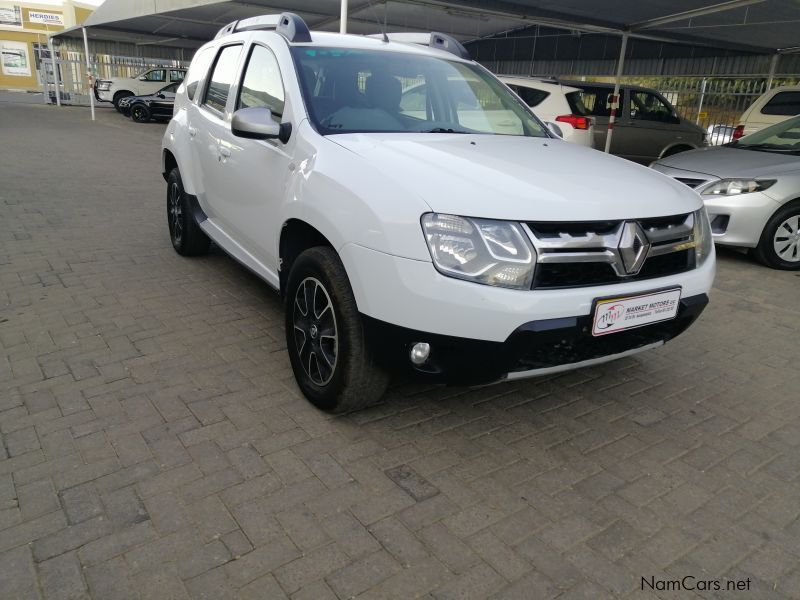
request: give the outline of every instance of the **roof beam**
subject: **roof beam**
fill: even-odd
[[[627,27],[631,31],[635,31],[643,29],[657,27],[674,22],[717,13],[744,7],[756,4],[762,3],[766,0],[729,0],[724,2],[701,8],[681,12],[631,24]]]
[[[570,20],[569,16],[549,11],[538,10],[534,13],[529,7],[507,2],[483,2],[479,0],[456,1],[450,0],[404,0],[403,4],[418,5],[425,8],[437,7],[446,11],[452,10],[462,14],[468,13],[477,16],[487,16],[507,19],[529,24],[538,24],[580,31],[602,33],[621,33],[621,29],[612,24],[595,20],[583,20],[579,22],[575,20]]]

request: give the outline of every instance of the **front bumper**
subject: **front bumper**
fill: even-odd
[[[715,242],[721,244],[745,247],[753,247],[757,246],[766,223],[778,208],[780,203],[760,191],[736,196],[703,196],[709,219],[713,222],[716,216],[728,218],[717,222],[728,222],[723,231],[715,230],[713,236]]]
[[[706,293],[682,298],[676,318],[666,321],[599,337],[591,336],[591,315],[531,321],[517,328],[505,341],[495,342],[434,334],[396,326],[362,315],[368,342],[376,354],[377,361],[386,368],[432,382],[468,385],[482,385],[502,380],[536,376],[605,362],[658,346],[682,333],[697,319],[708,303]],[[414,366],[409,359],[410,348],[418,341],[431,344],[431,356],[423,366]]]
[[[113,95],[111,90],[104,90],[102,91],[96,88],[95,89],[95,96],[98,101],[105,102],[113,102]]]
[[[763,230],[767,222],[779,206],[778,202],[763,192],[755,192],[736,196],[702,196],[709,218],[712,224],[714,242],[719,244],[746,247],[754,247],[758,245]],[[661,164],[656,164],[652,168],[675,179],[692,182],[695,188],[700,189],[720,178],[700,173],[676,168]]]
[[[715,274],[715,261],[713,255],[699,268],[672,275],[650,279],[602,285],[560,289],[516,290],[487,286],[443,276],[436,270],[431,262],[401,258],[353,244],[347,244],[339,249],[360,312],[374,319],[412,330],[447,336],[503,343],[522,325],[531,321],[570,318],[591,315],[596,298],[632,296],[658,289],[681,288],[683,298],[709,293]]]

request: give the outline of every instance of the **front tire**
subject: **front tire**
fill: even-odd
[[[172,244],[176,252],[183,256],[192,256],[201,255],[207,252],[210,246],[210,240],[194,219],[189,201],[182,184],[182,180],[178,168],[174,168],[169,174],[167,182],[167,222]]]
[[[133,121],[140,123],[148,123],[151,119],[151,113],[148,107],[144,105],[140,104],[136,104],[130,108],[130,116]]]
[[[299,387],[307,399],[319,409],[334,413],[343,413],[358,410],[379,400],[388,386],[388,375],[375,364],[346,272],[337,254],[330,247],[314,247],[303,252],[294,262],[288,277],[285,298],[285,320],[286,340],[292,368]]]
[[[764,264],[775,269],[788,270],[800,270],[800,202],[795,201],[779,210],[769,221],[765,227],[758,245],[755,249],[755,257]]]
[[[121,91],[114,94],[112,102],[116,110],[121,112],[119,105],[119,101],[123,98],[130,97],[134,95],[131,91]]]

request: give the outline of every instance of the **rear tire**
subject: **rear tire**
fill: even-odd
[[[136,104],[130,108],[130,116],[133,121],[140,123],[148,123],[151,119],[151,113],[148,107],[142,104]]]
[[[763,231],[758,245],[754,250],[753,254],[760,262],[774,269],[789,270],[800,270],[800,201],[795,201],[778,210],[768,222]]]
[[[332,248],[320,246],[305,250],[294,262],[288,277],[285,298],[285,324],[287,348],[295,378],[305,397],[319,409],[333,413],[344,413],[358,410],[379,400],[385,392],[389,379],[388,375],[374,363],[374,355],[369,346],[351,287],[341,260]]]
[[[178,168],[174,168],[169,174],[167,182],[167,222],[173,247],[177,253],[183,256],[195,256],[204,254],[209,250],[210,240],[194,219],[188,197],[184,190]]]

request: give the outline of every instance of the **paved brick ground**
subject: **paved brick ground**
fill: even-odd
[[[294,386],[284,349],[279,299],[265,286],[221,253],[195,260],[179,259],[170,247],[164,222],[164,185],[158,175],[158,144],[163,125],[137,126],[106,110],[90,125],[83,110],[7,104],[0,107],[0,534],[0,598],[412,598],[517,598],[686,597],[692,594],[641,592],[641,577],[750,580],[751,592],[700,594],[705,597],[800,598],[800,404],[798,275],[767,270],[733,253],[722,254],[712,306],[689,333],[661,350],[610,365],[537,381],[472,390],[397,386],[381,405],[351,416],[333,419],[310,408]]]

